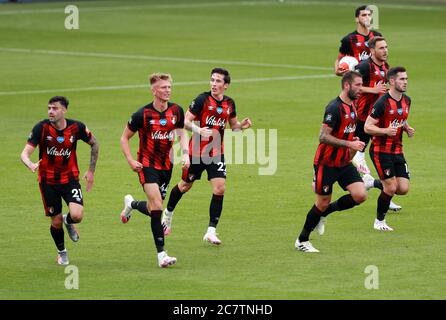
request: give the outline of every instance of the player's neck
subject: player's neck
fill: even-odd
[[[366,36],[370,33],[370,29],[367,28],[359,24],[358,25],[356,31],[362,35]]]
[[[62,130],[66,128],[67,124],[66,120],[67,119],[64,118],[60,119],[60,120],[56,122],[52,122],[51,124],[58,130]]]
[[[156,110],[160,112],[164,112],[168,107],[168,101],[163,101],[156,99],[153,101],[153,105],[155,109]]]
[[[218,101],[222,101],[224,96],[223,92],[222,94],[214,95],[212,92],[211,95],[214,99]]]
[[[385,62],[377,59],[375,59],[377,58],[372,55],[371,58],[374,63],[379,66],[382,66],[384,63]]]
[[[394,88],[391,87],[389,90],[389,93],[392,98],[397,101],[400,101],[402,97],[403,93],[399,91],[398,91]]]
[[[347,92],[346,94],[343,90],[340,95],[339,96],[339,97],[345,104],[352,105],[353,101],[354,100],[352,100],[348,97]]]

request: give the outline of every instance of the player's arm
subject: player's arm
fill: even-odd
[[[395,136],[397,133],[397,128],[392,127],[392,125],[388,125],[390,126],[386,128],[381,128],[377,126],[379,119],[376,119],[370,115],[369,115],[366,120],[364,127],[364,130],[367,134],[375,136],[386,136],[384,135],[391,136]]]
[[[230,127],[232,130],[233,131],[238,131],[247,129],[251,127],[252,125],[252,120],[251,122],[250,118],[244,118],[241,122],[239,121],[238,120],[236,116],[232,118],[230,118],[229,123]]]
[[[122,135],[120,139],[121,149],[129,165],[133,171],[138,172],[142,170],[143,166],[141,163],[133,159],[130,148],[129,140],[134,136],[135,132],[131,130],[126,126]]]
[[[91,146],[90,161],[89,169],[88,170],[83,177],[87,182],[86,192],[87,191],[88,193],[91,189],[93,185],[94,179],[94,174],[98,158],[99,150],[99,145],[96,138],[92,133],[90,139],[87,143]]]
[[[208,137],[212,136],[212,130],[208,128],[204,127],[202,128],[195,124],[194,121],[196,117],[193,113],[188,110],[185,115],[185,120],[184,125],[186,129],[192,132],[200,135],[204,137]]]
[[[24,164],[27,167],[34,173],[37,169],[38,168],[41,161],[40,159],[37,163],[33,163],[30,158],[35,149],[35,146],[33,146],[30,144],[26,144],[21,154],[21,160]]]
[[[331,134],[333,130],[334,129],[324,123],[323,123],[320,130],[320,135],[319,139],[320,143],[328,144],[335,147],[344,147],[352,149],[356,151],[359,151],[363,149],[365,145],[362,141],[358,140],[348,141],[350,140],[339,139],[335,137]]]

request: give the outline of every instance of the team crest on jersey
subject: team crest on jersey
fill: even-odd
[[[58,143],[63,143],[65,140],[64,136],[58,136],[56,139]]]
[[[403,113],[403,109],[402,108],[398,108],[397,111],[399,115],[402,115]]]
[[[386,176],[390,176],[390,169],[386,169],[385,168],[384,173]]]
[[[163,126],[165,126],[167,124],[167,120],[165,119],[160,119],[159,123]]]
[[[52,214],[54,213],[54,207],[49,207],[48,210],[49,213]]]
[[[217,107],[217,109],[216,109],[218,114],[221,114],[223,112],[223,108],[221,107]]]
[[[195,175],[193,174],[189,174],[188,177],[190,181],[193,181],[195,179]]]
[[[323,186],[323,191],[326,193],[330,192],[329,191],[329,186],[327,185],[325,186]]]
[[[175,124],[176,122],[176,116],[172,116],[171,120],[172,124]]]

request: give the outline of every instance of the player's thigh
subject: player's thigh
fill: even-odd
[[[162,197],[158,183],[145,183],[143,186],[144,191],[146,194],[148,201],[148,206],[150,211],[157,210],[162,210]]]
[[[333,185],[337,180],[340,172],[337,168],[325,166],[326,165],[314,165],[313,184],[313,191],[318,195],[324,196],[331,195],[333,190]]]
[[[45,215],[50,217],[58,215],[62,212],[62,198],[58,189],[56,185],[51,185],[41,182],[39,185],[42,200],[44,207]]]

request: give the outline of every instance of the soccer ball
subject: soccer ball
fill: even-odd
[[[339,62],[339,67],[344,70],[347,69],[351,71],[353,71],[358,64],[358,60],[354,57],[350,56],[344,56]]]

